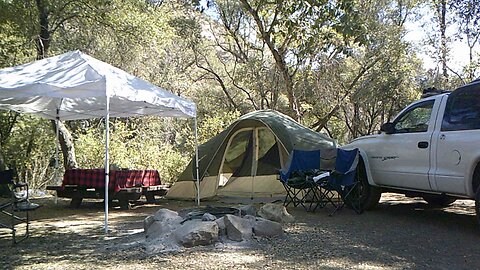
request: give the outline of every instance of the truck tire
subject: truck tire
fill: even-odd
[[[440,195],[424,195],[422,198],[430,205],[438,207],[447,207],[449,206],[456,201],[456,200],[457,199],[446,196]]]
[[[378,204],[381,197],[381,189],[377,187],[370,185],[368,182],[365,166],[362,159],[360,160],[357,168],[357,176],[359,180],[360,188],[361,206],[363,210],[371,210],[375,208]]]
[[[479,187],[476,192],[475,197],[475,210],[476,214],[477,224],[480,225],[480,187]]]

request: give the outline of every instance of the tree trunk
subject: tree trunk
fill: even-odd
[[[48,57],[48,53],[50,45],[51,39],[51,34],[49,28],[49,12],[48,3],[43,0],[36,0],[37,7],[39,16],[39,23],[40,29],[39,36],[36,43],[37,53],[37,60],[39,60]]]
[[[36,0],[37,7],[39,16],[39,36],[36,43],[37,49],[37,59],[42,59],[49,56],[48,55],[51,39],[51,32],[49,26],[49,17],[50,13],[49,11],[48,2],[44,0]],[[75,151],[73,142],[72,137],[69,131],[64,124],[59,121],[59,141],[63,155],[64,159],[64,165],[65,169],[76,168],[77,164],[75,156]],[[55,131],[56,127],[55,120],[52,120],[54,129]]]
[[[435,0],[434,3],[436,7],[437,16],[438,16],[440,35],[440,60],[442,64],[442,76],[444,77],[445,81],[448,81],[448,68],[447,64],[448,50],[447,46],[446,27],[447,27],[446,22],[446,20],[447,0]]]
[[[287,95],[290,109],[293,113],[292,117],[293,116],[297,121],[301,121],[301,116],[299,103],[295,95],[293,84],[293,76],[290,74],[288,66],[285,60],[284,54],[277,48],[275,42],[272,38],[270,31],[267,31],[266,27],[260,18],[259,12],[251,6],[247,0],[241,0],[241,2],[249,14],[253,17],[264,42],[268,47],[274,58],[276,65],[280,72],[285,84],[285,88]],[[275,24],[277,22],[271,22],[271,24]]]
[[[0,147],[0,171],[3,171],[7,169],[7,168],[3,154],[3,150],[1,146]]]
[[[470,46],[470,41],[469,43],[469,58],[468,75],[469,81],[471,81],[475,79],[475,69],[473,68],[475,64],[474,61],[474,48],[471,44]]]
[[[66,126],[60,121],[58,121],[59,125],[58,127],[59,131],[59,141],[61,148],[61,150],[63,154],[64,168],[67,169],[77,168],[78,166],[75,156],[75,150],[72,136]],[[55,132],[56,132],[56,122],[55,120],[51,120],[52,126]]]

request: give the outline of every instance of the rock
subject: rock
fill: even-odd
[[[257,218],[253,226],[253,231],[256,236],[263,236],[270,237],[279,235],[283,235],[283,229],[281,224],[277,222],[261,218]]]
[[[160,237],[149,240],[145,243],[145,251],[150,254],[155,253],[172,252],[176,252],[180,251],[182,247],[178,244],[176,240],[171,233]]]
[[[227,237],[231,240],[240,242],[241,241],[252,238],[253,233],[251,221],[247,219],[243,219],[243,218],[228,214],[224,216],[224,220],[226,227],[226,231]]]
[[[294,222],[294,217],[290,214],[289,214],[284,206],[279,204],[268,203],[264,205],[263,205],[258,212],[258,215],[266,219],[273,221],[284,223],[289,223]]]
[[[163,209],[159,209],[154,215],[155,222],[156,221],[160,221],[162,222],[168,220],[172,220],[177,219],[180,217],[178,213],[174,211],[167,209],[161,208]]]
[[[151,239],[167,236],[175,229],[180,226],[180,224],[183,220],[178,214],[177,212],[166,209],[160,209],[154,214],[152,223],[151,218],[147,218],[144,222],[144,229],[146,228],[145,232],[147,240],[153,240]]]
[[[215,243],[218,239],[218,231],[219,229],[217,223],[214,221],[205,221],[194,220],[186,222],[180,227],[173,231],[173,235],[178,243],[186,247],[191,247],[201,245],[209,245]]]
[[[237,207],[241,212],[242,216],[248,215],[255,216],[257,212],[257,208],[256,210],[255,206],[250,204],[251,205],[244,205]]]
[[[215,221],[217,219],[216,216],[213,215],[209,213],[206,213],[203,215],[201,220],[204,221]]]
[[[257,219],[257,217],[251,215],[247,215],[243,217],[245,219],[249,221],[252,226],[252,228],[255,223]]]
[[[153,215],[149,216],[148,216],[144,219],[143,224],[144,231],[146,232],[151,225],[155,220]]]
[[[226,235],[226,228],[225,221],[224,217],[220,218],[219,218],[214,221],[217,223],[219,230],[219,235],[221,236]]]

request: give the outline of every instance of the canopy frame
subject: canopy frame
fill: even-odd
[[[108,219],[109,153],[109,120],[113,117],[124,117],[150,115],[166,117],[194,118],[196,166],[198,172],[198,143],[196,111],[196,105],[190,100],[183,98],[119,69],[85,54],[77,50],[13,67],[0,69],[0,109],[11,110],[21,113],[34,114],[56,122],[56,146],[55,177],[57,177],[59,160],[59,121],[98,118],[105,118],[105,233],[108,233]],[[197,191],[197,204],[200,204],[200,189]],[[197,184],[199,187],[199,179],[197,174]]]

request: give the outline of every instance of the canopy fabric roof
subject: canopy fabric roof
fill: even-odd
[[[110,117],[124,117],[146,115],[157,115],[167,117],[196,117],[196,107],[194,102],[183,98],[106,63],[91,57],[77,50],[56,56],[18,66],[7,68],[0,70],[0,109],[6,109],[24,113],[34,114],[50,119],[73,120],[105,117],[107,108],[106,104],[109,97],[109,107]]]

